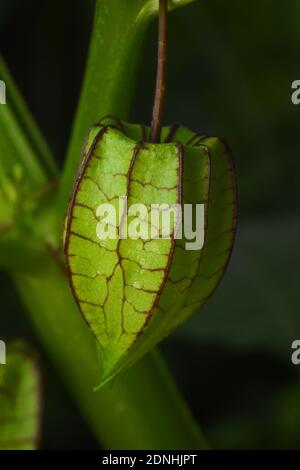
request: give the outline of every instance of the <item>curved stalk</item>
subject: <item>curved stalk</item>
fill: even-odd
[[[75,117],[63,172],[60,190],[58,197],[58,205],[59,215],[58,226],[61,227],[61,221],[65,214],[66,208],[80,160],[81,149],[86,135],[89,128],[104,116],[110,114],[124,119],[128,117],[135,84],[136,71],[146,29],[154,16],[158,14],[158,0],[97,0],[96,5],[94,24],[90,44],[85,75],[77,110]],[[169,6],[170,10],[190,3],[195,0],[169,0]]]

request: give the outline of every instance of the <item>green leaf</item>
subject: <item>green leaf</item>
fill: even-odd
[[[5,81],[7,92],[7,103],[0,105],[0,227],[0,236],[10,230],[14,225],[19,214],[23,214],[24,210],[32,209],[37,199],[51,188],[51,181],[57,174],[55,163],[33,119],[17,89],[0,55],[0,78]]]
[[[213,292],[222,277],[230,255],[234,238],[236,215],[235,177],[227,146],[217,138],[196,135],[188,130],[174,127],[164,129],[162,137],[165,141],[159,144],[146,143],[150,131],[142,126],[133,126],[110,118],[90,130],[83,153],[83,159],[69,206],[65,235],[65,253],[73,292],[80,309],[96,338],[100,348],[102,359],[102,384],[124,368],[132,364],[199,308]],[[144,239],[120,239],[121,230],[124,226],[125,208],[119,208],[119,198],[126,195],[128,207],[136,203],[143,204],[150,210],[150,204],[193,204],[205,204],[205,240],[203,249],[191,251],[185,249],[186,239],[175,239],[173,229],[170,238]],[[117,232],[115,239],[99,239],[97,232],[99,227],[98,206],[103,203],[111,203],[116,208]],[[148,220],[143,228],[153,228]],[[128,227],[135,219],[128,217]]]
[[[11,345],[8,349],[6,365],[0,365],[0,450],[31,450],[36,449],[39,435],[40,415],[40,380],[38,371],[34,360],[27,346],[19,342]]]
[[[58,169],[54,158],[45,141],[43,136],[35,122],[9,71],[1,55],[0,56],[0,79],[4,81],[6,86],[7,101],[6,105],[0,106],[0,124],[3,134],[7,134],[11,141],[17,147],[19,142],[21,146],[17,148],[21,151],[19,157],[21,159],[27,155],[28,161],[28,169],[40,172],[37,168],[38,165],[43,167],[47,172],[50,177],[58,177]],[[39,161],[39,165],[37,162],[31,162],[31,152],[33,152]],[[22,142],[22,138],[26,138],[26,145]],[[13,119],[14,123],[9,123],[8,119]],[[8,109],[11,117],[7,115]]]

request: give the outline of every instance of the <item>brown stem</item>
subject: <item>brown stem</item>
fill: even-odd
[[[158,55],[157,68],[156,85],[151,127],[151,142],[156,143],[160,142],[161,132],[161,123],[164,103],[165,93],[166,71],[167,47],[167,22],[168,0],[159,0],[159,22],[158,45]]]

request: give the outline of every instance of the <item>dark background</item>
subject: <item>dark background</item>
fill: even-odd
[[[300,448],[300,368],[291,364],[291,342],[300,337],[299,285],[300,242],[299,197],[300,144],[299,134],[300,108],[291,104],[291,82],[300,78],[300,0],[252,0],[248,2],[237,0],[199,0],[184,8],[173,12],[170,17],[168,88],[165,118],[166,123],[177,121],[194,130],[225,136],[235,154],[239,187],[239,229],[233,257],[226,276],[217,292],[205,307],[161,346],[179,383],[213,448]],[[84,68],[93,12],[93,0],[25,0],[0,0],[0,48],[20,88],[58,159],[63,160]],[[25,337],[40,351],[44,371],[45,397],[43,448],[96,448],[96,443],[43,353],[7,276],[0,272],[1,313],[0,318],[0,338]],[[155,75],[156,43],[156,28],[154,23],[147,36],[132,113],[132,121],[148,123],[150,119]]]

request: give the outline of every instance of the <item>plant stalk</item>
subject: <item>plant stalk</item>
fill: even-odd
[[[159,143],[161,136],[161,127],[164,103],[165,99],[166,75],[167,53],[167,27],[168,5],[168,0],[159,0],[159,21],[158,44],[157,73],[155,94],[151,128],[151,143]]]

